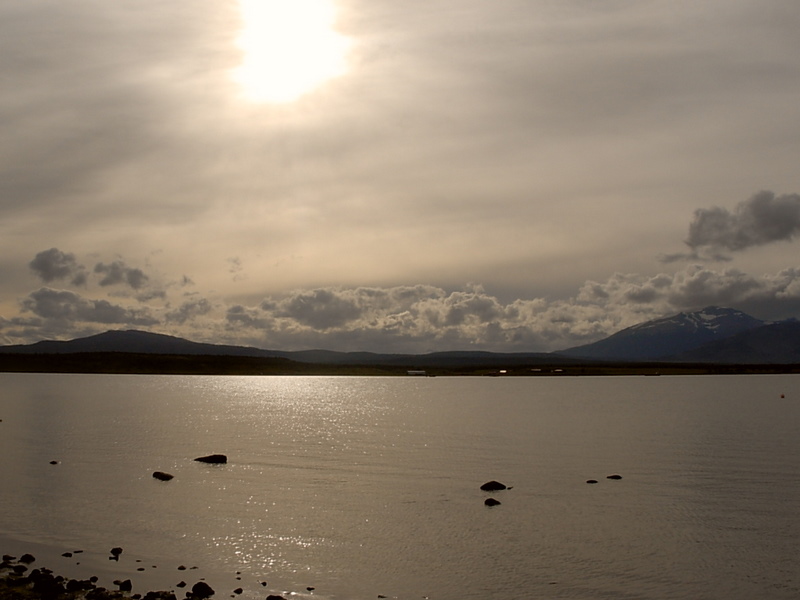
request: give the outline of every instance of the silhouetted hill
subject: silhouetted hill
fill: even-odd
[[[173,336],[135,330],[109,331],[95,335],[68,341],[42,341],[28,345],[1,346],[0,354],[35,354],[118,353],[199,356],[226,356],[272,358],[282,358],[301,363],[327,365],[350,365],[436,367],[474,366],[483,365],[487,367],[547,362],[552,360],[552,356],[544,353],[497,353],[474,351],[439,352],[421,355],[403,354],[385,354],[365,352],[340,352],[324,350],[288,351],[268,350],[246,347],[200,343]]]
[[[44,364],[69,365],[69,369],[78,370],[81,359],[95,365],[94,372],[103,372],[99,355],[106,355],[105,363],[117,365],[114,369],[123,369],[126,359],[134,360],[149,372],[155,372],[158,363],[146,357],[155,355],[172,358],[161,360],[171,364],[170,372],[178,372],[182,369],[212,369],[213,357],[226,358],[216,367],[232,373],[239,369],[250,372],[279,368],[286,372],[300,372],[307,368],[293,365],[310,365],[336,367],[356,366],[371,369],[437,369],[448,370],[509,369],[551,372],[534,368],[540,366],[598,366],[616,364],[677,363],[763,365],[800,364],[800,323],[794,320],[768,324],[734,309],[709,307],[703,310],[651,321],[628,328],[598,342],[554,353],[498,353],[479,351],[458,351],[421,354],[386,354],[366,352],[339,352],[326,350],[284,351],[194,342],[174,336],[134,330],[108,332],[69,341],[43,341],[28,345],[1,346],[0,353],[5,356],[4,364],[23,364],[26,356],[68,358],[39,360],[37,369],[42,371]],[[248,362],[232,363],[232,358],[272,361],[259,363]],[[201,357],[191,367],[186,361],[192,357]]]
[[[266,357],[278,357],[280,353],[248,347],[200,343],[173,336],[135,330],[116,330],[67,341],[46,340],[27,345],[0,346],[0,352],[22,354],[46,354],[116,352],[174,355],[216,355]]]

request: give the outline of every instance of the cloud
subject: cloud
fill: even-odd
[[[30,293],[21,303],[23,312],[30,312],[44,319],[61,323],[64,327],[77,323],[95,323],[109,325],[153,326],[157,324],[158,320],[149,315],[149,310],[133,310],[114,304],[102,299],[88,299],[74,292],[62,290],[57,290],[45,287]]]
[[[85,285],[87,280],[87,275],[85,267],[77,262],[75,255],[70,253],[65,253],[54,247],[38,253],[35,257],[29,264],[30,269],[46,283],[62,279],[69,279],[73,285]]]
[[[205,298],[184,302],[178,309],[167,312],[165,317],[167,322],[183,323],[201,316],[206,315],[212,311],[212,304]]]
[[[800,311],[800,266],[758,276],[734,268],[714,269],[696,263],[676,272],[651,275],[619,272],[603,280],[585,282],[573,297],[563,299],[525,298],[504,301],[476,283],[451,291],[431,285],[372,287],[329,287],[300,290],[281,296],[267,296],[253,306],[199,297],[190,298],[171,309],[155,302],[133,308],[101,298],[90,298],[71,291],[41,288],[21,299],[21,315],[0,321],[0,332],[7,343],[38,340],[44,337],[69,338],[113,327],[151,328],[196,340],[290,350],[317,348],[358,351],[422,353],[440,350],[554,351],[594,341],[641,322],[713,304],[738,308],[765,320],[793,317]]]
[[[651,276],[617,273],[603,281],[586,281],[573,298],[549,301],[542,298],[522,299],[504,302],[475,284],[450,293],[435,286],[417,286],[342,288],[322,288],[298,291],[283,298],[267,298],[254,308],[238,305],[229,307],[225,316],[225,330],[230,340],[243,339],[255,346],[288,349],[320,348],[418,353],[446,349],[466,349],[502,351],[553,351],[594,341],[634,324],[682,311],[698,309],[711,304],[739,308],[760,318],[773,319],[792,317],[800,308],[800,268],[783,270],[778,273],[756,276],[734,269],[713,270],[697,264],[673,273],[661,273]]]
[[[140,289],[148,282],[149,278],[141,269],[128,267],[123,261],[119,260],[109,264],[97,263],[94,268],[94,272],[103,275],[98,285],[105,286],[120,284],[126,284],[136,290]]]
[[[695,252],[706,250],[714,254],[724,251],[741,251],[753,247],[794,239],[800,232],[800,194],[775,195],[772,191],[761,191],[736,206],[733,211],[720,207],[696,210],[689,228],[689,234],[685,243]]]

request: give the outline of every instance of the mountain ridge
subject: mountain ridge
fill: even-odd
[[[709,306],[700,310],[691,312],[683,312],[670,316],[641,323],[624,329],[596,342],[563,350],[555,354],[577,358],[611,360],[666,360],[709,343],[764,326],[766,323],[736,309]]]
[[[358,352],[343,352],[319,349],[296,351],[269,350],[252,347],[196,342],[175,336],[138,330],[113,330],[69,341],[45,340],[31,344],[0,346],[0,354],[43,355],[94,353],[118,353],[284,359],[303,364],[438,367],[488,366],[493,367],[564,363],[571,364],[616,361],[646,363],[659,362],[769,364],[800,363],[800,322],[794,319],[776,322],[762,321],[735,309],[710,306],[700,310],[647,321],[624,329],[596,342],[551,353],[530,352],[444,351],[421,354]]]

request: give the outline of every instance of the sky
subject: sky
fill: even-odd
[[[800,316],[800,5],[794,0],[299,0],[69,0],[0,0],[0,283],[0,344],[80,337],[112,329],[139,329],[211,342],[264,348],[423,353],[442,350],[555,351],[595,341],[636,323],[712,305],[733,307],[766,321]]]

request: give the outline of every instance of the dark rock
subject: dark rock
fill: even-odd
[[[607,479],[614,480],[621,480],[622,478],[622,476],[617,474],[607,475]]]
[[[24,587],[32,583],[28,577],[13,577],[4,580],[4,585],[11,587]]]
[[[59,464],[59,461],[55,460],[51,460],[48,464],[55,465]]]
[[[200,457],[194,459],[195,461],[200,462],[214,464],[223,464],[227,463],[227,456],[223,454],[214,454],[206,456]]]
[[[215,594],[215,592],[206,582],[200,581],[193,585],[192,590],[191,589],[193,595],[199,598],[207,598]]]
[[[315,590],[315,587],[309,587],[305,588],[310,592]]]
[[[184,581],[182,581],[175,585],[177,586],[175,587],[182,588],[186,587],[187,583]]]
[[[132,582],[129,578],[125,580],[118,583],[119,590],[125,592],[130,592],[132,589]]]
[[[267,600],[286,600],[283,596],[277,595],[268,595],[266,599]]]
[[[74,593],[82,591],[87,591],[93,588],[94,586],[92,582],[87,580],[69,580],[66,584],[65,588],[67,592]]]
[[[234,594],[239,595],[243,593],[243,588],[239,587],[241,588],[237,588],[234,590],[233,591]]]
[[[27,564],[29,564],[36,561],[34,560],[36,560],[34,556],[28,553],[24,554],[19,558],[19,562]]]
[[[85,595],[86,600],[107,600],[112,597],[112,596],[106,588],[102,587],[97,587],[93,589],[88,591]]]
[[[28,567],[22,564],[17,564],[19,565],[14,565],[12,568],[13,572],[18,575],[22,575],[24,573],[28,570]]]
[[[16,560],[16,557],[8,554],[4,554],[1,559],[5,562],[10,562]]]
[[[160,471],[157,471],[153,472],[152,477],[161,481],[168,481],[174,478],[174,475],[164,472]]]
[[[110,550],[111,555],[117,557],[124,551],[121,547],[115,547]]]
[[[174,593],[170,591],[151,591],[144,595],[144,600],[176,600],[176,597]]]
[[[598,482],[598,481],[594,479],[590,479],[585,482],[588,484],[597,484]]]
[[[487,498],[484,502],[486,506],[496,506],[501,504],[502,503],[493,498]]]
[[[177,567],[177,570],[186,570],[186,567],[183,565],[181,565]]]
[[[484,491],[498,491],[507,489],[507,486],[504,484],[494,480],[483,484],[480,489]]]
[[[68,558],[73,556],[74,555],[70,552],[64,552],[63,554],[62,552],[62,557],[66,557]]]

